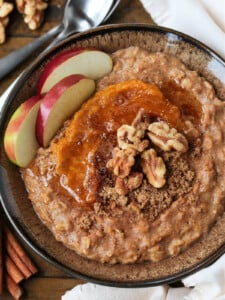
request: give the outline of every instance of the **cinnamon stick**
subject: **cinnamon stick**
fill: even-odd
[[[14,262],[17,267],[27,280],[32,274],[32,273],[27,266],[26,266],[18,255],[11,243],[7,240],[6,247],[7,252],[12,261]]]
[[[24,276],[20,271],[15,264],[8,255],[5,255],[5,265],[7,273],[8,273],[15,283],[17,283],[21,282],[24,278]]]
[[[3,233],[2,226],[2,222],[0,219],[0,296],[3,292]]]
[[[15,300],[19,300],[23,293],[23,292],[22,288],[13,281],[11,277],[7,274],[6,275],[6,285],[7,289],[12,296]]]
[[[38,271],[36,267],[25,252],[18,242],[9,230],[7,227],[6,232],[6,244],[10,243],[14,249],[17,255],[30,271],[33,275],[34,274]]]

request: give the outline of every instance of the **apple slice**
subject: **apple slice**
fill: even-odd
[[[10,161],[21,167],[26,167],[31,161],[34,157],[39,146],[36,137],[35,132],[36,120],[41,101],[41,96],[37,95],[30,98],[20,105],[17,109],[13,114],[9,122],[5,132],[4,139],[4,148],[7,155]]]
[[[41,103],[37,118],[36,127],[36,135],[38,140],[41,145],[45,147],[49,145],[50,141],[56,133],[59,128],[63,125],[64,121],[73,115],[76,110],[80,108],[81,104],[90,97],[93,93],[95,89],[95,81],[83,75],[78,74],[74,74],[64,78],[54,86],[45,95]]]
[[[38,82],[37,89],[39,94],[45,93],[49,91],[55,84],[65,77],[74,74],[82,74],[90,78],[95,80],[109,73],[112,69],[112,60],[110,56],[104,52],[99,50],[84,48],[78,48],[72,49],[62,52],[57,55],[46,65],[44,70],[41,74]]]

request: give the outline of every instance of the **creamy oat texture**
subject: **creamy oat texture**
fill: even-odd
[[[156,84],[168,100],[179,107],[183,126],[178,129],[186,136],[189,143],[189,149],[187,153],[179,153],[175,151],[165,152],[161,154],[165,162],[167,170],[166,185],[159,189],[150,186],[145,177],[140,187],[132,191],[127,195],[118,195],[114,188],[114,177],[106,166],[107,161],[112,157],[112,150],[116,145],[116,139],[109,135],[95,152],[95,157],[89,157],[89,163],[97,165],[98,169],[94,175],[100,178],[97,187],[88,182],[87,187],[95,189],[96,195],[96,201],[91,200],[89,205],[84,205],[85,201],[79,204],[73,191],[67,185],[66,176],[60,175],[55,146],[66,133],[71,121],[66,123],[64,128],[53,141],[48,149],[39,149],[36,158],[28,168],[21,170],[23,179],[34,208],[40,219],[52,232],[56,239],[83,256],[100,262],[115,263],[134,263],[144,261],[158,261],[170,256],[175,256],[189,247],[193,243],[205,236],[216,221],[224,212],[225,206],[225,167],[225,103],[217,99],[213,87],[195,72],[190,70],[175,58],[161,53],[150,53],[135,46],[115,52],[112,56],[114,61],[114,68],[112,72],[98,82],[97,89],[102,90],[110,85],[133,79],[138,79],[144,82]],[[124,95],[124,101],[129,101],[128,96]],[[79,143],[86,143],[83,139]]]

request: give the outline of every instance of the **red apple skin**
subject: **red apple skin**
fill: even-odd
[[[43,141],[45,140],[44,135],[45,126],[46,126],[48,119],[52,109],[57,101],[63,94],[65,92],[72,86],[80,81],[84,79],[89,79],[85,76],[80,74],[74,74],[68,76],[64,78],[54,86],[47,92],[43,98],[38,112],[36,124],[36,136],[38,141],[41,146],[45,147],[48,145]],[[94,80],[93,83],[94,85]],[[71,114],[73,113],[72,111]]]
[[[106,53],[100,50],[92,48],[77,48],[60,53],[54,57],[52,59],[45,67],[39,78],[37,85],[37,89],[39,94],[43,94],[47,92],[56,84],[65,77],[74,74],[82,74],[94,80],[96,80],[103,76],[107,74],[112,70],[113,64],[111,57]]]
[[[18,165],[15,149],[16,149],[16,143],[17,135],[22,125],[25,118],[32,108],[39,102],[42,97],[41,95],[35,95],[27,100],[18,107],[11,117],[6,129],[4,137],[4,148],[7,155],[10,161]]]
[[[85,51],[96,50],[92,48],[85,48],[79,47],[81,48],[70,49],[60,53],[53,57],[45,67],[38,81],[37,88],[38,93],[40,94],[43,86],[47,78],[58,66],[71,57]]]

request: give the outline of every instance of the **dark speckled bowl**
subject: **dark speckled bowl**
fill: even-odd
[[[153,52],[159,51],[173,55],[180,59],[191,69],[195,70],[213,85],[219,98],[225,101],[225,62],[212,51],[199,42],[183,34],[163,28],[144,25],[126,25],[118,25],[106,26],[73,36],[45,55],[39,57],[22,76],[10,94],[2,109],[0,122],[1,126],[0,133],[1,148],[0,157],[0,183],[1,201],[5,211],[15,229],[31,248],[48,261],[72,276],[107,285],[128,287],[149,286],[174,282],[208,265],[224,253],[225,231],[225,215],[220,219],[203,241],[196,243],[182,254],[175,258],[166,259],[158,263],[145,263],[129,265],[110,265],[97,263],[86,259],[79,256],[56,241],[52,235],[40,221],[33,210],[20,176],[18,168],[11,164],[6,157],[3,148],[3,135],[10,116],[19,104],[35,92],[36,85],[40,72],[48,60],[61,50],[73,46],[95,47],[108,52],[133,45],[139,46]]]

